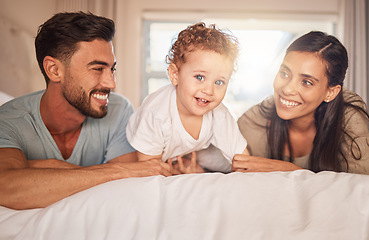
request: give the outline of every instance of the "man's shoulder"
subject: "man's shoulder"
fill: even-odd
[[[7,102],[0,106],[0,113],[2,116],[6,116],[21,117],[25,114],[33,114],[37,111],[38,111],[41,98],[44,92],[44,90],[40,90],[42,91],[33,92],[13,99]]]
[[[122,95],[117,93],[111,93],[109,97],[108,108],[108,115],[111,114],[115,114],[120,113],[127,114],[127,111],[130,115],[133,111],[133,107],[129,99]]]
[[[118,93],[112,92],[111,94],[110,92],[109,101],[109,105],[120,105],[118,106],[127,105],[131,105],[130,101],[124,96]]]

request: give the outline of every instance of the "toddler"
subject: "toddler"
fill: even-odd
[[[127,126],[127,138],[130,143],[138,152],[139,161],[155,158],[159,158],[165,161],[175,158],[182,164],[181,156],[207,148],[212,144],[212,149],[219,149],[224,156],[220,157],[204,159],[200,162],[201,167],[212,171],[212,166],[217,165],[216,161],[225,161],[229,167],[235,154],[248,154],[246,141],[240,132],[236,122],[228,110],[222,103],[231,76],[234,70],[235,62],[238,56],[238,43],[235,37],[220,30],[213,25],[208,27],[203,23],[197,23],[180,32],[172,46],[167,57],[169,78],[172,84],[165,86],[146,97],[142,104],[131,117]],[[192,168],[188,172],[201,172],[201,168]],[[191,161],[192,165],[197,161]]]

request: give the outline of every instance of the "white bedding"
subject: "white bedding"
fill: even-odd
[[[165,178],[161,176],[125,179],[100,185],[66,198],[46,208],[21,211],[0,207],[0,239],[141,239],[145,240],[156,239],[231,239],[335,239],[369,239],[369,176],[343,173],[324,172],[315,174],[306,169],[293,172],[255,173],[237,173],[225,174],[217,173],[184,175]]]

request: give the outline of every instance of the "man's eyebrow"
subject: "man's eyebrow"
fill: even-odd
[[[107,62],[95,60],[96,61],[92,61],[87,64],[91,66],[92,65],[98,65],[109,66],[109,64]],[[116,65],[116,62],[114,62],[113,67],[117,66]]]
[[[89,65],[101,65],[108,66],[108,63],[106,62],[95,60],[96,61],[92,61],[87,64]]]

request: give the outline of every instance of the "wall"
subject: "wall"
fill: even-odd
[[[13,23],[17,25],[31,34],[35,34],[37,30],[37,27],[45,21],[51,16],[55,13],[56,5],[56,0],[4,0],[0,0],[0,16],[4,17]]]
[[[45,83],[37,65],[34,49],[34,38],[36,34],[38,26],[55,13],[55,1],[47,0],[34,0],[30,1],[24,0],[0,0],[0,27],[2,34],[0,41],[1,62],[0,67],[1,76],[0,79],[0,91],[4,92],[14,97],[20,96],[30,92],[45,88]]]

